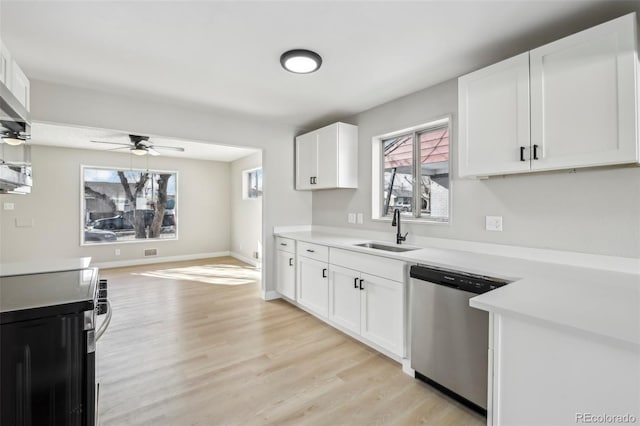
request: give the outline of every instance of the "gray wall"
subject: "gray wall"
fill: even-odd
[[[243,171],[250,169],[254,169],[262,166],[262,153],[259,152],[254,154],[244,157],[231,163],[231,192],[230,196],[231,200],[231,251],[249,258],[253,258],[253,252],[257,251],[261,251],[262,243],[262,197],[253,199],[243,199]]]
[[[275,289],[275,251],[271,233],[274,226],[283,225],[306,225],[311,223],[311,208],[312,196],[307,192],[294,190],[293,144],[295,129],[291,126],[280,126],[251,117],[235,115],[215,110],[203,110],[169,102],[165,103],[134,98],[92,90],[32,80],[31,85],[32,119],[36,121],[117,130],[127,133],[159,136],[218,144],[259,148],[263,150],[263,183],[264,187],[263,210],[263,221],[265,236],[263,267],[263,291]]]
[[[389,223],[371,221],[371,155],[372,137],[404,128],[424,123],[448,114],[453,114],[452,161],[452,216],[450,225],[420,224],[406,224],[405,229],[412,235],[505,244],[628,257],[640,257],[640,168],[616,168],[508,176],[483,180],[467,180],[458,178],[456,165],[457,131],[457,81],[455,79],[382,105],[345,120],[359,126],[359,186],[357,190],[333,190],[315,191],[313,195],[313,225],[348,227],[394,232]],[[486,215],[502,215],[504,232],[491,232],[484,229]],[[364,225],[347,225],[346,212],[365,212]]]
[[[4,195],[1,201],[14,203],[15,211],[0,211],[0,258],[5,262],[84,256],[91,256],[94,262],[127,261],[143,258],[143,251],[147,248],[158,248],[158,257],[188,255],[228,251],[230,244],[230,163],[161,157],[149,157],[149,169],[174,170],[178,172],[178,215],[179,239],[172,241],[151,241],[102,245],[80,246],[81,213],[80,208],[80,165],[130,168],[147,168],[147,157],[137,157],[126,154],[94,150],[85,150],[40,146],[32,146],[32,153],[34,186],[31,195]],[[16,222],[33,222],[33,227],[17,227]],[[122,253],[118,256],[114,255],[116,247]]]

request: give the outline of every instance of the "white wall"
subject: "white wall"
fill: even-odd
[[[148,164],[149,169],[172,170],[178,171],[178,240],[168,241],[153,241],[80,246],[81,212],[81,185],[80,166],[84,165],[126,168],[147,168],[147,158],[112,152],[39,146],[32,146],[32,153],[34,186],[31,195],[2,195],[2,201],[15,203],[15,211],[0,211],[0,258],[4,263],[35,259],[91,256],[96,263],[126,261],[144,258],[143,254],[144,248],[157,248],[159,257],[194,255],[229,251],[230,242],[230,167],[230,163],[161,157],[149,157]],[[16,221],[23,223],[33,222],[33,227],[16,227]],[[120,249],[121,255],[115,256],[115,248]]]
[[[447,225],[434,225],[403,224],[403,229],[413,235],[525,246],[636,258],[640,256],[640,168],[616,168],[516,175],[482,180],[458,179],[455,161],[452,161],[452,190],[451,223]],[[359,126],[359,186],[357,190],[333,190],[315,191],[313,195],[313,225],[350,227],[395,232],[389,223],[371,221],[371,157],[372,137],[427,122],[448,114],[453,114],[452,133],[452,159],[456,159],[457,135],[457,79],[444,83],[379,106],[350,118],[345,121]],[[485,215],[503,215],[504,232],[485,231]],[[364,225],[347,225],[346,212],[365,212]]]
[[[261,252],[262,242],[262,197],[250,199],[243,199],[243,172],[250,169],[258,168],[262,166],[262,153],[259,152],[254,154],[244,157],[231,163],[231,173],[230,177],[231,183],[231,251],[241,257],[253,259],[254,252],[258,251]]]
[[[36,121],[118,130],[128,133],[161,136],[227,145],[256,147],[263,149],[263,183],[264,187],[263,222],[265,237],[263,265],[263,290],[271,290],[275,288],[274,242],[271,234],[274,226],[283,225],[306,225],[311,223],[311,193],[294,190],[293,144],[296,131],[292,126],[278,126],[246,116],[234,115],[213,110],[202,110],[172,103],[162,103],[80,88],[32,80],[31,85],[32,119]]]

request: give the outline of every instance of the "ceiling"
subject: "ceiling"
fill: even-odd
[[[639,1],[586,0],[490,1],[182,1],[21,1],[2,0],[1,19],[2,36],[30,78],[228,112],[300,128],[345,117],[460,75],[579,30],[640,8]],[[325,60],[319,72],[307,75],[296,75],[284,71],[279,64],[279,55],[292,47],[316,50]]]
[[[109,130],[82,128],[40,123],[33,123],[31,131],[32,137],[30,143],[34,145],[45,145],[72,148],[108,151],[119,147],[108,144],[92,143],[91,140],[128,143],[129,139],[127,134]],[[236,160],[259,151],[254,149],[225,146],[199,142],[173,139],[151,136],[149,140],[153,145],[171,146],[184,148],[185,152],[180,152],[158,149],[162,156],[176,158],[186,158],[228,162]],[[125,149],[110,151],[129,155],[133,155],[124,147]]]

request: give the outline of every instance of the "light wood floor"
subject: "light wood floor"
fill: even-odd
[[[219,258],[206,260],[103,270],[100,277],[109,278],[109,295],[114,311],[112,323],[98,344],[98,374],[101,381],[100,416],[102,425],[282,425],[404,425],[421,424],[444,425],[482,425],[485,419],[422,383],[402,373],[400,365],[284,301],[263,301],[259,298],[258,273],[232,258]]]

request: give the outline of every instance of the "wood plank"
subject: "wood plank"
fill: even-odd
[[[232,258],[225,258],[101,270],[101,276],[109,279],[109,295],[114,311],[111,326],[98,344],[98,373],[101,383],[100,419],[102,425],[193,425],[308,424],[312,425],[421,424],[482,425],[485,419],[424,384],[405,375],[398,364],[283,300],[265,302],[259,298],[259,286],[254,269]]]

